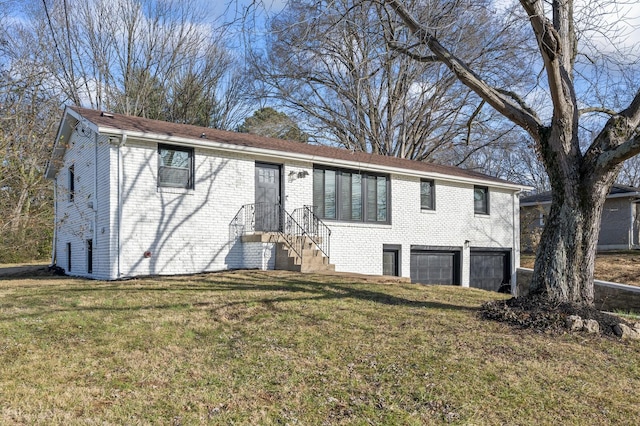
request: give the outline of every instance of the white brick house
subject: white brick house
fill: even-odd
[[[74,107],[66,107],[46,174],[55,184],[55,233],[52,260],[69,274],[107,280],[147,275],[183,274],[241,268],[270,269],[284,265],[279,253],[287,244],[280,238],[295,233],[306,237],[313,233],[335,270],[369,274],[392,274],[410,278],[417,282],[451,284],[495,289],[509,282],[519,263],[519,215],[518,194],[524,187],[463,169],[250,135],[113,114]],[[324,223],[325,234],[317,234]]]

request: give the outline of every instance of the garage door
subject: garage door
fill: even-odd
[[[470,253],[470,287],[478,288],[493,291],[510,292],[510,252],[506,251],[472,251]]]
[[[451,285],[458,284],[459,252],[422,251],[412,250],[410,262],[410,273],[412,282],[427,284],[438,284]]]

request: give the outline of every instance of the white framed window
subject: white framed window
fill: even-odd
[[[194,189],[194,178],[193,180],[194,169],[193,164],[194,150],[190,148],[167,145],[160,144],[158,147],[158,187],[162,187]]]

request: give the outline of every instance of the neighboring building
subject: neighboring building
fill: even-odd
[[[240,268],[317,270],[334,268],[338,271],[410,277],[414,282],[448,284],[495,289],[508,285],[519,263],[519,216],[518,195],[522,186],[477,173],[456,168],[333,148],[108,113],[67,106],[57,134],[53,155],[45,175],[55,182],[55,228],[53,261],[69,274],[107,280],[146,275],[184,274]]]
[[[640,216],[640,209],[637,204],[640,200],[640,188],[631,187],[618,184],[614,184],[605,202],[602,215],[600,232],[597,249],[601,251],[612,250],[627,250],[640,248],[639,232]],[[523,251],[535,251],[550,208],[551,200],[551,192],[546,192],[538,194],[520,198],[521,222],[521,239]]]

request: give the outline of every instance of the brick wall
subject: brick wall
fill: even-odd
[[[513,265],[519,265],[518,233],[513,233],[514,215],[518,224],[518,210],[513,208],[513,195],[509,192],[490,188],[490,212],[488,216],[474,214],[473,199],[473,185],[435,180],[436,203],[434,211],[422,211],[420,207],[420,179],[396,175],[392,175],[391,188],[392,205],[390,225],[383,225],[326,221],[332,230],[331,245],[331,262],[336,265],[336,270],[372,274],[382,274],[382,252],[384,244],[401,245],[400,262],[400,276],[410,277],[410,253],[412,245],[420,245],[450,247],[458,247],[462,249],[462,286],[469,286],[469,247],[500,248],[514,248]]]
[[[110,144],[107,136],[96,137],[92,134],[75,134],[57,179],[61,222],[58,243],[58,263],[64,267],[65,242],[73,240],[73,274],[80,274],[87,264],[82,242],[93,235],[95,254],[93,278],[111,279],[142,275],[191,273],[248,267],[273,267],[272,259],[264,250],[245,247],[230,235],[229,224],[242,205],[254,203],[255,183],[255,161],[280,162],[278,159],[195,148],[195,188],[191,190],[159,188],[157,184],[158,163],[157,143],[129,138],[121,147],[115,138]],[[490,215],[475,215],[473,211],[473,184],[455,183],[435,179],[435,211],[420,211],[420,178],[393,174],[391,178],[391,224],[383,224],[325,221],[331,229],[331,260],[337,271],[382,274],[382,253],[384,244],[400,246],[400,275],[410,277],[410,246],[459,247],[462,251],[462,285],[469,284],[469,248],[513,248],[512,267],[519,266],[518,236],[513,227],[519,219],[512,192],[490,188]],[[282,168],[284,206],[288,212],[313,203],[313,162],[287,161]],[[75,163],[77,177],[76,200],[83,200],[73,205],[63,202],[66,168],[71,162]],[[93,194],[96,151],[98,156],[97,194]],[[94,199],[93,210],[84,200]],[[119,199],[123,207],[118,209]]]

